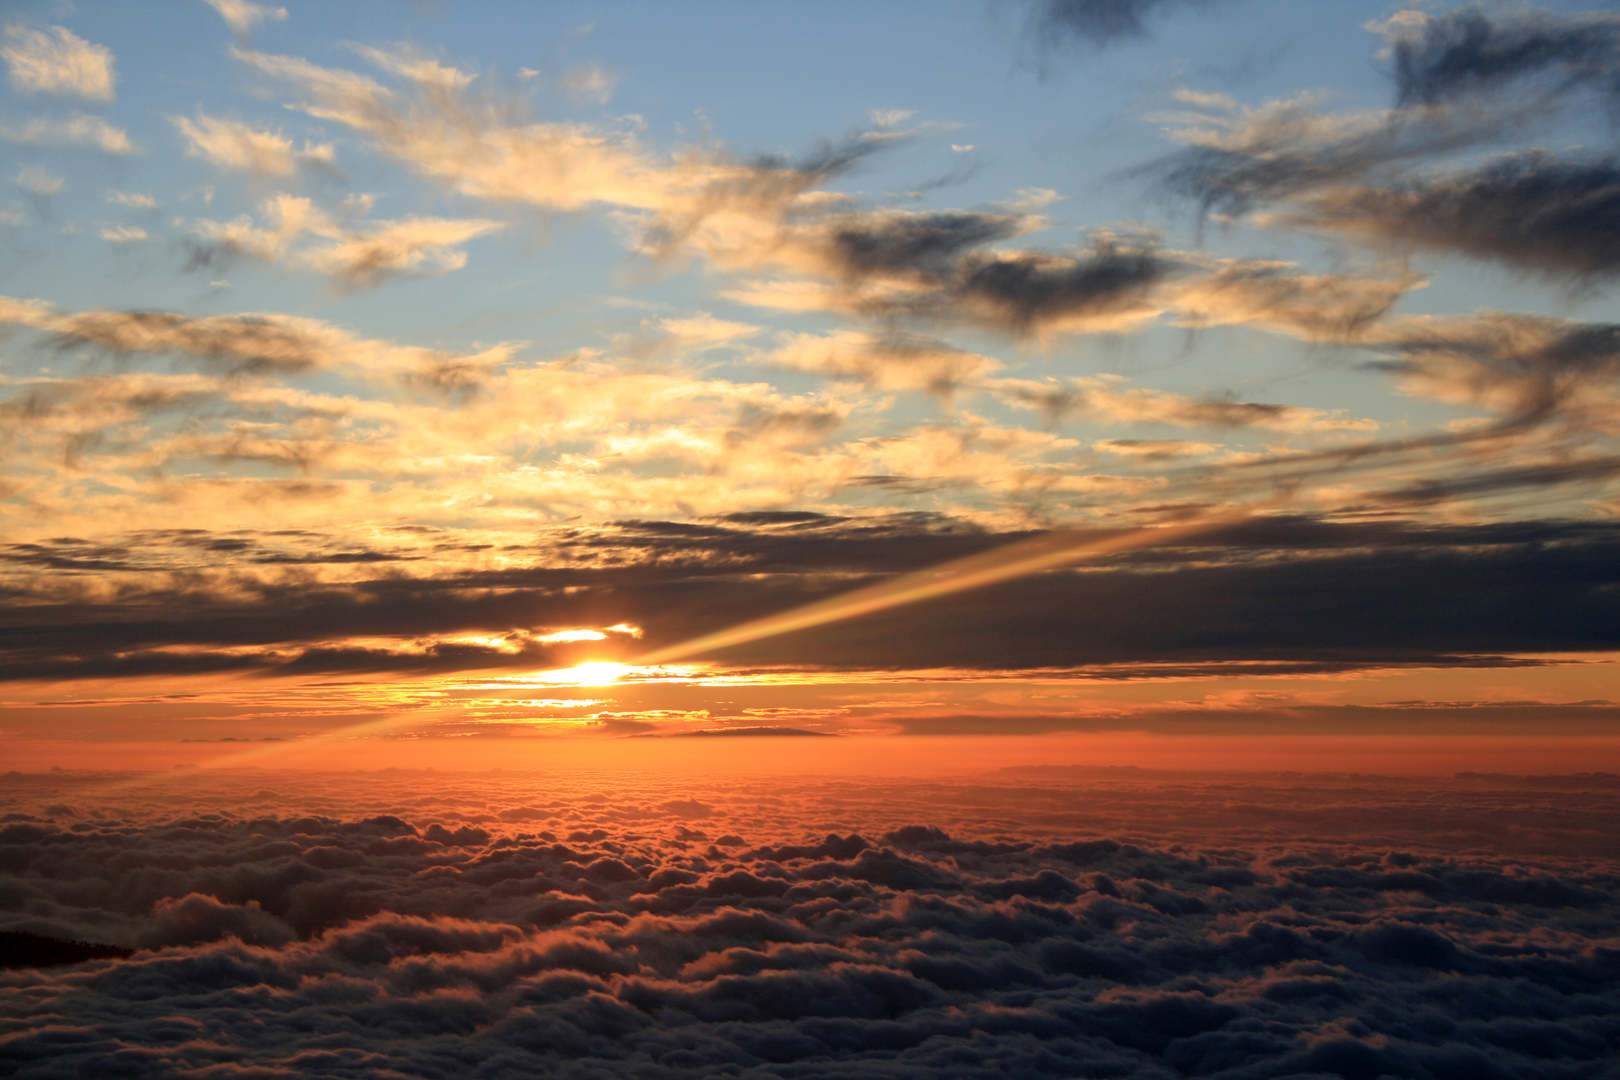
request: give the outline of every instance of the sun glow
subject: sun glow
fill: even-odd
[[[559,685],[593,686],[612,685],[633,671],[630,665],[608,661],[589,661],[570,667],[544,672],[543,676],[546,682]]]

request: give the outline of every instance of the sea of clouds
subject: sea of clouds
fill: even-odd
[[[147,782],[77,773],[9,774],[0,788],[0,929],[124,945],[132,955],[59,967],[0,969],[0,1073],[28,1076],[830,1076],[1587,1078],[1620,1075],[1620,778],[1473,776],[1427,781],[1356,776],[1158,774],[1131,770],[1021,769],[947,781],[801,778],[697,779],[655,774],[211,773]]]

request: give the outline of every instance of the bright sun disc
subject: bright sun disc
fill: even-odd
[[[631,671],[630,665],[607,661],[592,661],[546,673],[548,681],[581,686],[598,686],[611,684],[619,680]]]

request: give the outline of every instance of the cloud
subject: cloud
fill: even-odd
[[[818,222],[786,237],[786,245],[774,248],[769,259],[832,279],[826,284],[753,285],[727,292],[732,299],[791,310],[827,309],[866,317],[966,323],[1021,337],[1120,331],[1155,318],[1163,309],[1163,288],[1192,265],[1149,241],[1097,233],[1089,246],[1070,253],[979,250],[982,245],[1030,227],[1028,219],[1006,214],[884,212]]]
[[[225,222],[202,218],[192,223],[191,268],[200,269],[242,256],[310,270],[330,276],[350,288],[373,287],[396,276],[453,272],[465,266],[467,257],[461,247],[469,241],[505,228],[503,223],[487,219],[412,218],[371,221],[353,228],[340,224],[307,198],[280,194],[264,201],[261,207],[264,225],[244,216]]]
[[[37,573],[20,597],[0,672],[9,679],[68,679],[149,672],[534,669],[566,663],[565,645],[542,640],[555,627],[639,626],[651,650],[902,573],[1032,538],[1033,532],[997,533],[926,515],[819,517],[711,522],[633,522],[594,533],[563,527],[524,561],[489,569],[407,546],[364,549],[337,534],[296,541],[255,533],[124,536],[97,543],[41,540],[0,550],[5,562]],[[1418,667],[1514,667],[1524,656],[1609,650],[1620,543],[1613,526],[1596,522],[1443,526],[1398,520],[1341,525],[1301,516],[1265,519],[1131,557],[995,586],[731,650],[713,658],[731,664],[889,671],[1052,669],[1082,679],[1212,678]],[[162,408],[149,384],[105,386],[102,409]],[[197,578],[184,597],[174,595],[169,574],[196,564],[200,550],[225,573]],[[117,574],[118,599],[87,597],[72,584],[81,575]],[[279,566],[305,567],[294,579],[265,578],[264,570]],[[49,399],[38,399],[27,416],[39,423],[51,416]],[[1016,443],[1003,452],[1027,468],[1031,450]],[[1558,478],[1539,473],[1517,479],[1544,489]],[[164,618],[131,619],[128,612],[160,609]],[[903,449],[915,462],[928,445]]]
[[[74,96],[109,103],[114,97],[114,57],[109,49],[82,39],[64,27],[56,26],[43,30],[18,24],[6,26],[0,57],[7,63],[12,87],[21,93],[43,93]]]
[[[561,84],[566,94],[578,104],[607,105],[611,100],[618,82],[618,75],[598,65],[584,65],[569,69],[561,76]]]
[[[1412,274],[1382,278],[1364,278],[1330,274],[1305,274],[1289,263],[1248,260],[1221,263],[1211,274],[1192,279],[1169,302],[1179,324],[1191,327],[1248,326],[1313,341],[1355,342],[1386,316],[1406,294],[1427,282]]]
[[[1146,320],[1157,314],[1151,299],[1154,290],[1178,270],[1176,263],[1148,247],[1123,244],[1109,238],[1098,238],[1090,250],[1074,256],[1015,253],[998,254],[970,262],[955,283],[954,296],[981,320],[1020,335],[1060,332],[1121,330]]]
[[[910,321],[967,325],[1017,337],[1046,338],[1064,334],[1123,332],[1170,314],[1189,327],[1248,326],[1314,341],[1349,341],[1385,316],[1401,297],[1425,282],[1413,274],[1376,278],[1302,273],[1294,263],[1257,260],[1223,260],[1164,248],[1152,237],[1094,233],[1088,246],[1064,252],[1000,249],[991,245],[1042,228],[1042,219],[1031,214],[964,211],[917,212],[882,210],[835,213],[789,224],[757,248],[709,249],[721,266],[771,265],[821,280],[758,280],[726,291],[730,300],[789,311],[827,311],[880,322]]]
[[[1434,107],[1387,112],[1374,110],[1332,115],[1320,113],[1315,96],[1301,95],[1246,109],[1222,100],[1200,100],[1198,112],[1173,116],[1167,133],[1186,147],[1142,168],[1138,174],[1153,178],[1173,195],[1192,200],[1204,211],[1239,216],[1259,206],[1365,178],[1407,165],[1494,142],[1524,119],[1524,108]]]
[[[1247,428],[1296,433],[1374,430],[1377,422],[1323,410],[1210,396],[1199,398],[1167,391],[1126,386],[1118,376],[1084,376],[1061,380],[1000,379],[989,382],[986,388],[1011,407],[1038,410],[1052,420],[1080,417],[1125,424],[1161,424],[1179,427],[1240,429]]]
[[[587,126],[555,123],[512,124],[500,109],[451,96],[453,88],[441,82],[408,100],[366,76],[319,67],[302,60],[238,49],[233,56],[268,77],[291,84],[309,96],[302,107],[312,115],[370,135],[379,150],[471,197],[528,203],[569,211],[594,203],[653,209],[664,202],[670,177],[647,160],[628,135],[597,131]],[[373,50],[369,59],[397,73],[399,65],[391,54]]]
[[[371,287],[395,275],[420,273],[447,273],[465,266],[467,255],[459,248],[470,240],[505,228],[502,223],[485,219],[460,220],[429,218],[413,218],[379,223],[368,231],[346,234],[334,243],[308,251],[301,261],[312,269],[336,278],[353,287]]]
[[[510,358],[512,346],[503,346],[473,354],[457,354],[358,337],[320,320],[281,315],[246,314],[191,317],[171,312],[96,310],[60,314],[41,302],[0,297],[0,322],[48,333],[64,348],[89,348],[127,355],[172,354],[198,361],[210,369],[241,375],[283,374],[321,368],[346,371],[368,378],[403,381],[409,385],[458,385]]]
[[[742,233],[755,239],[773,229],[790,211],[814,201],[813,190],[896,138],[859,135],[827,145],[797,162],[768,157],[743,162],[711,149],[693,148],[662,157],[642,147],[633,126],[524,121],[525,103],[471,90],[471,76],[425,61],[410,50],[361,49],[362,55],[384,72],[407,81],[407,87],[395,88],[358,73],[322,67],[301,59],[238,49],[232,55],[267,78],[291,86],[304,97],[296,106],[312,116],[361,132],[382,153],[466,196],[570,212],[597,205],[620,213],[638,238],[639,249],[666,257],[685,246],[703,228],[716,235]],[[710,235],[699,248],[718,242]]]
[[[235,34],[242,36],[248,34],[261,23],[272,21],[286,21],[288,14],[286,8],[275,5],[255,3],[250,0],[205,0],[221,17]]]
[[[334,159],[332,145],[305,143],[302,149],[295,149],[291,141],[278,133],[255,129],[245,123],[199,114],[196,118],[174,117],[172,121],[188,142],[187,156],[202,158],[216,167],[271,178],[288,178],[303,166],[311,164],[330,167]]]
[[[1220,449],[1219,444],[1181,440],[1154,439],[1107,439],[1092,444],[1094,448],[1103,452],[1115,455],[1156,461],[1208,455]]]
[[[448,94],[465,89],[477,76],[437,61],[420,51],[408,46],[400,46],[392,50],[356,45],[354,50],[379,69],[415,84],[423,89]]]
[[[1511,701],[1401,701],[1367,705],[1329,704],[1291,700],[1284,694],[1263,694],[1175,704],[1033,714],[1012,712],[974,715],[907,713],[886,718],[900,734],[911,736],[1026,736],[1064,733],[1126,731],[1176,735],[1335,735],[1380,736],[1482,735],[1536,731],[1549,735],[1603,736],[1620,730],[1620,705],[1607,701],[1569,702]]]
[[[139,152],[125,131],[97,117],[80,114],[57,120],[35,118],[18,125],[0,125],[0,137],[9,141],[31,145],[88,146],[113,155],[131,155]]]
[[[1499,159],[1465,171],[1416,179],[1381,187],[1348,187],[1324,191],[1278,217],[1288,224],[1391,248],[1424,250],[1497,262],[1517,270],[1570,281],[1610,277],[1620,271],[1620,167],[1613,158],[1561,160],[1537,151]]]
[[[142,193],[132,193],[120,191],[111,191],[106,198],[109,203],[134,209],[149,210],[157,209],[157,202],[153,196]]]
[[[1611,15],[1558,15],[1542,12],[1492,16],[1478,10],[1466,9],[1437,14],[1405,10],[1376,28],[1391,42],[1399,103],[1430,105],[1502,90],[1538,78],[1560,93],[1584,85],[1609,98],[1620,93],[1620,21]]]
[[[1579,429],[1604,430],[1613,425],[1617,403],[1611,383],[1620,362],[1620,328],[1613,324],[1576,322],[1556,318],[1482,311],[1471,316],[1407,316],[1369,333],[1366,343],[1391,355],[1378,366],[1397,375],[1408,393],[1483,407],[1517,425],[1557,421]]]
[[[6,971],[0,1063],[22,1075],[146,1071],[354,1072],[449,1077],[473,1060],[494,1071],[543,1075],[650,1074],[1072,1076],[1078,1059],[1120,1075],[1514,1075],[1600,1071],[1612,1055],[1608,1021],[1616,1007],[1606,902],[1614,887],[1606,829],[1613,777],[1166,773],[1056,765],[938,780],[743,776],[717,784],[652,771],[607,790],[586,774],[337,773],[205,773],[104,790],[107,776],[11,773],[0,847],[12,869],[0,901],[0,926],[50,942],[76,937],[123,944],[62,967]],[[816,829],[806,805],[840,825]]]
[[[1035,0],[1031,30],[1045,40],[1068,38],[1082,40],[1099,49],[1148,36],[1148,21],[1160,12],[1213,6],[1214,0]]]
[[[58,194],[65,188],[65,179],[42,167],[36,166],[25,166],[16,173],[15,183],[18,188],[34,196],[45,198]]]
[[[933,339],[896,334],[881,337],[850,330],[827,335],[797,334],[790,337],[768,355],[767,362],[787,369],[809,372],[831,378],[855,380],[883,390],[921,390],[946,396],[967,385],[977,384],[1002,366],[991,358],[959,350]]]
[[[111,226],[100,229],[100,235],[102,239],[110,243],[121,244],[142,242],[148,239],[148,233],[144,228],[133,226]]]

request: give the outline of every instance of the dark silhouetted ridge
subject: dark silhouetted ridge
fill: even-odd
[[[50,937],[23,931],[0,931],[0,969],[40,967],[74,964],[96,959],[122,959],[130,956],[133,950],[113,945]]]

